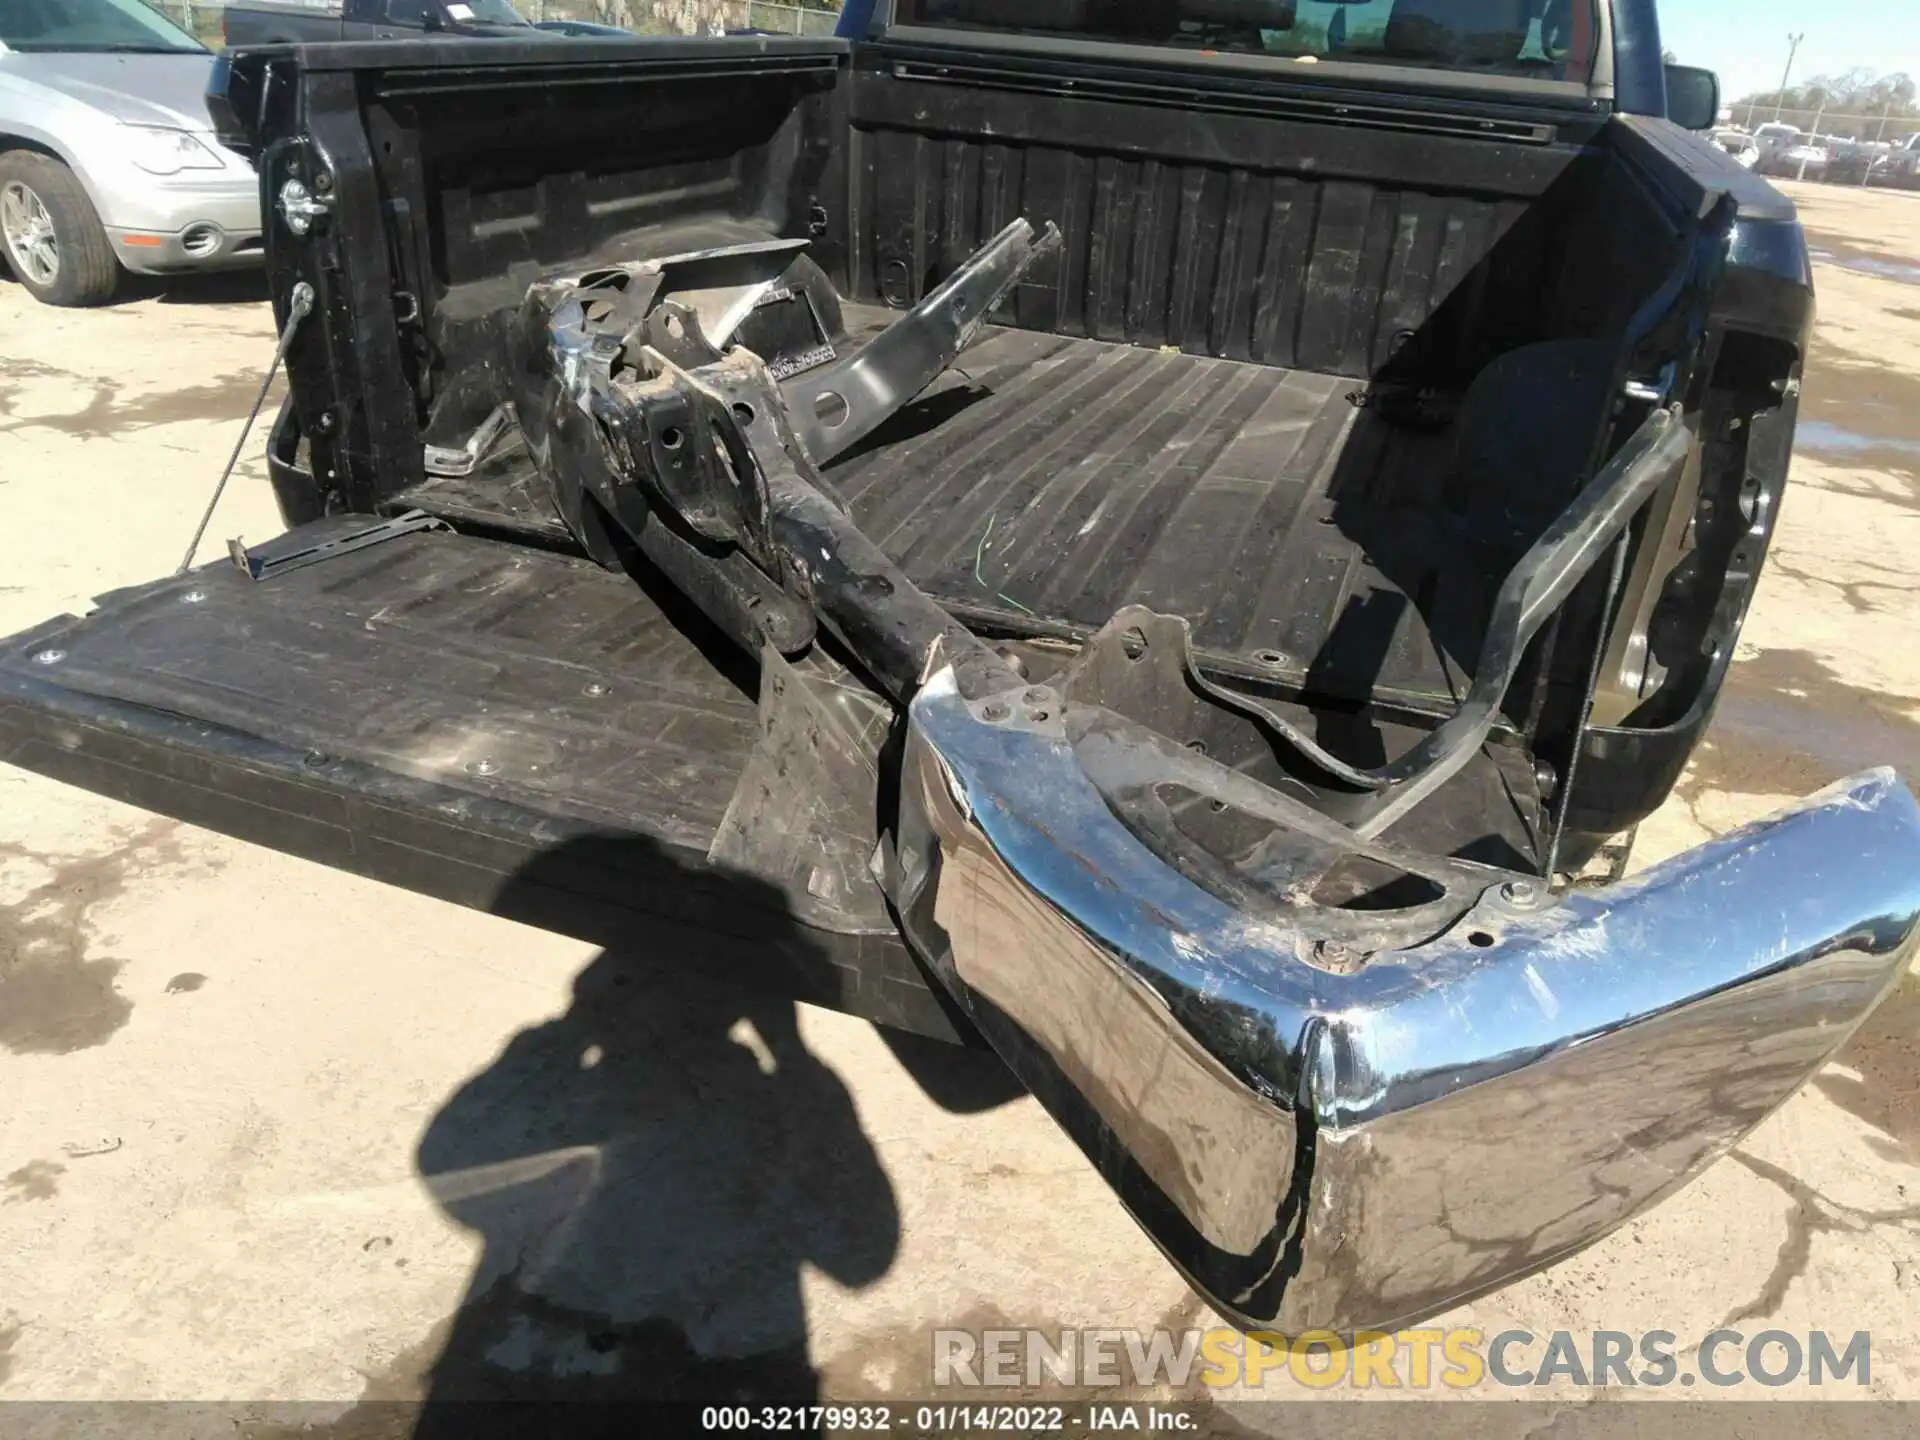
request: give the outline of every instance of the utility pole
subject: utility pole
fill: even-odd
[[[1789,35],[1790,49],[1779,93],[1776,98],[1776,107],[1773,117],[1774,123],[1780,120],[1786,92],[1797,52],[1805,37],[1803,33]]]
[[[1894,103],[1893,94],[1891,89],[1873,140],[1874,149],[1868,152],[1861,185],[1863,189],[1869,187],[1874,163],[1878,155],[1878,146],[1882,143]]]
[[[1813,124],[1812,133],[1807,137],[1806,146],[1809,150],[1817,144],[1819,136],[1819,127],[1824,115],[1826,98],[1823,93]],[[1804,153],[1796,176],[1797,180],[1804,181],[1810,156]]]

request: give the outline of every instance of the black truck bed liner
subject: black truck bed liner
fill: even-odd
[[[1363,403],[1365,383],[1346,377],[1020,330],[994,330],[868,445],[830,470],[863,529],[927,591],[972,614],[1053,621],[1090,633],[1128,603],[1188,616],[1199,648],[1246,662],[1252,671],[1298,679],[1309,666],[1317,689],[1451,700],[1470,676],[1473,653],[1444,655],[1433,633],[1478,640],[1497,581],[1471,546],[1451,542],[1441,505],[1453,445],[1447,430],[1387,422]]]
[[[773,885],[711,868],[705,857],[758,732],[751,666],[720,644],[701,645],[700,618],[673,597],[565,555],[444,532],[417,532],[256,583],[226,563],[105,596],[87,619],[63,618],[0,644],[0,760],[257,843],[604,945],[644,963],[679,964],[946,1039],[956,1038],[947,1005],[894,935],[839,935],[798,921]],[[366,517],[343,517],[302,528],[308,540],[365,527]]]
[[[0,648],[0,759],[260,843],[621,950],[686,963],[906,1029],[953,1039],[965,1029],[894,933],[843,934],[797,918],[773,875],[741,874],[708,858],[759,734],[756,667],[664,582],[578,559],[516,432],[469,476],[434,479],[390,500],[388,510],[420,506],[476,533],[416,532],[255,583],[226,563],[106,596],[90,617],[53,622]],[[864,527],[923,587],[968,618],[1043,641],[1027,651],[1037,678],[1066,662],[1044,636],[1088,634],[1129,602],[1186,614],[1216,666],[1265,678],[1269,703],[1282,703],[1296,682],[1444,709],[1465,671],[1429,639],[1431,618],[1452,613],[1476,644],[1490,582],[1473,557],[1448,542],[1441,513],[1452,443],[1445,428],[1389,422],[1355,395],[1363,381],[1107,342],[992,329],[930,391],[829,472]],[[1416,814],[1398,838],[1505,865],[1537,860],[1538,804],[1521,751],[1495,744],[1449,787],[1455,801]],[[1398,754],[1421,733],[1390,707],[1318,730],[1337,749]],[[364,515],[305,525],[297,545],[365,526]],[[848,306],[852,339],[886,324],[888,310]],[[1450,815],[1482,827],[1464,850]]]
[[[1446,509],[1454,439],[1447,426],[1384,419],[1365,381],[1105,341],[993,328],[920,398],[827,472],[851,505],[857,522],[922,587],[972,621],[1086,636],[1128,603],[1189,616],[1197,646],[1222,668],[1295,688],[1310,678],[1314,691],[1446,710],[1465,689],[1500,574]],[[390,511],[419,506],[459,524],[492,523],[541,541],[564,543],[567,534],[523,448],[510,436],[469,478],[435,478],[392,498]],[[881,306],[847,305],[846,322],[855,345],[896,317]]]
[[[50,623],[0,650],[0,758],[259,843],[640,955],[659,955],[924,1034],[959,1035],[950,1005],[893,934],[842,934],[798,919],[772,877],[717,867],[708,857],[758,736],[756,669],[668,585],[561,553],[567,534],[515,433],[466,478],[437,478],[389,500],[388,510],[419,506],[482,534],[416,532],[255,583],[227,564],[105,596],[91,617]],[[829,472],[862,525],[928,591],[968,618],[1030,637],[1089,634],[1130,602],[1184,614],[1216,667],[1263,678],[1272,704],[1304,680],[1315,693],[1372,693],[1389,707],[1318,732],[1338,749],[1397,755],[1421,733],[1390,702],[1444,710],[1465,681],[1495,581],[1445,517],[1453,441],[1446,426],[1386,419],[1354,379],[1031,331],[991,330],[933,388]],[[1397,838],[1503,865],[1538,861],[1538,801],[1522,751],[1494,744],[1448,787],[1453,800],[1415,813]],[[848,306],[853,340],[885,324],[889,311]],[[366,525],[362,516],[302,526],[305,543]],[[1066,654],[1030,652],[1036,677],[1053,673]],[[1480,827],[1462,848],[1457,815]]]
[[[443,531],[415,532],[255,583],[228,563],[105,595],[86,618],[65,617],[0,643],[0,760],[263,845],[606,946],[643,963],[672,963],[944,1039],[971,1034],[894,934],[844,934],[798,919],[773,878],[718,867],[707,857],[758,735],[755,668],[670,589],[553,550]],[[1453,783],[1460,808],[1494,826],[1475,851],[1495,863],[1531,854],[1536,828],[1516,752],[1494,745]],[[363,528],[366,517],[348,516],[308,524],[283,543],[294,548]],[[1436,806],[1405,840],[1448,844],[1445,812]],[[1418,732],[1381,717],[1377,741],[1397,754]],[[880,501],[882,468],[868,466],[863,504]],[[1058,651],[1034,650],[1037,674],[1065,659]],[[960,537],[925,554],[967,553]]]

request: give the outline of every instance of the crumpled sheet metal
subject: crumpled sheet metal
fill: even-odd
[[[1686,1182],[1785,1100],[1836,1050],[1903,971],[1920,925],[1920,807],[1890,771],[1872,771],[1607,889],[1522,907],[1490,890],[1447,931],[1339,974],[1303,962],[1285,922],[1253,920],[1169,867],[1129,832],[1080,768],[1056,705],[1007,708],[997,724],[939,675],[914,699],[889,887],[908,935],[989,1039],[1087,1153],[1145,1228],[1215,1306],[1248,1327],[1393,1329],[1502,1285],[1584,1246]]]

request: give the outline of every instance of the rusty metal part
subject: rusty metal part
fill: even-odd
[[[862,437],[932,381],[979,332],[990,311],[1059,235],[1017,220],[856,356],[776,382],[759,356],[725,343],[799,251],[787,242],[618,267],[534,285],[519,315],[518,399],[529,449],[569,524],[598,559],[612,560],[612,530],[623,531],[737,642],[757,654],[763,642],[792,655],[816,616],[840,632],[883,690],[903,699],[924,679],[937,657],[998,676],[1006,667],[902,574],[848,519],[816,465]],[[828,414],[819,401],[829,393],[845,403],[844,413]],[[811,397],[797,417],[789,402],[797,387]],[[690,286],[690,276],[711,281],[706,292]]]

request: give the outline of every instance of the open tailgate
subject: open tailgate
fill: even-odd
[[[105,595],[87,618],[62,617],[0,643],[0,759],[56,779],[308,859],[640,955],[951,1039],[949,1011],[893,934],[808,924],[773,882],[708,859],[758,735],[752,667],[711,659],[674,596],[652,596],[627,576],[561,555],[429,529],[256,582],[226,563]],[[298,528],[254,554],[284,555],[365,529],[367,517],[339,517]]]

